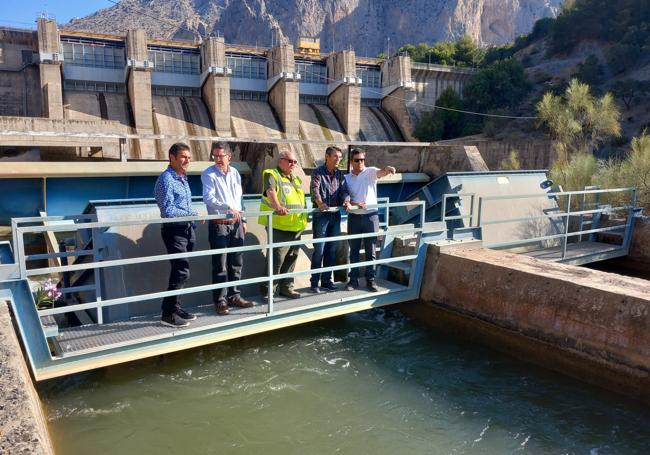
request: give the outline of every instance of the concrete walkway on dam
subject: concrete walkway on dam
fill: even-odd
[[[399,304],[403,311],[433,326],[438,330],[481,343],[519,358],[650,404],[650,281],[568,265],[540,261],[526,256],[480,248],[478,241],[474,248],[429,246],[421,294],[421,305]]]

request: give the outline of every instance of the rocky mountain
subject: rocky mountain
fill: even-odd
[[[328,51],[352,47],[358,55],[374,56],[380,52],[393,51],[405,43],[433,42],[445,40],[454,40],[466,33],[482,44],[500,44],[513,41],[516,36],[529,32],[537,19],[557,15],[562,0],[238,0],[122,0],[115,5],[83,18],[76,18],[64,27],[82,30],[111,33],[124,33],[130,28],[144,28],[149,36],[161,38],[192,39],[213,35],[223,35],[228,43],[268,46],[281,37],[295,44],[299,36],[321,36],[321,50]]]

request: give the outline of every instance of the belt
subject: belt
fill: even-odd
[[[236,223],[238,221],[234,219],[214,219],[210,221],[214,224],[223,225],[232,225]]]

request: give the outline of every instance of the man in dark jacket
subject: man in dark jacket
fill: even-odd
[[[341,208],[347,210],[349,205],[350,197],[343,172],[337,168],[342,158],[342,150],[337,147],[328,147],[326,150],[325,163],[314,170],[311,180],[311,195],[313,206],[319,210],[314,213],[312,227],[314,239],[338,236],[341,234]],[[311,264],[312,269],[334,266],[336,259],[336,252],[337,242],[314,243]],[[336,291],[338,287],[333,283],[331,270],[326,272],[312,274],[310,290],[315,293],[320,293],[321,289],[331,292]]]

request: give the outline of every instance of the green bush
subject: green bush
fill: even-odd
[[[576,72],[573,76],[584,83],[591,85],[598,85],[602,80],[604,74],[604,70],[597,57],[593,54],[591,54],[582,62],[577,65]]]
[[[521,169],[521,164],[517,150],[511,149],[508,155],[505,159],[501,161],[499,165],[499,169],[504,170],[517,170]]]
[[[527,78],[522,65],[517,60],[511,58],[497,61],[480,70],[478,74],[474,75],[466,82],[463,93],[466,106],[477,112],[485,112],[504,108],[511,109],[518,106],[530,89],[530,84]]]
[[[414,133],[415,137],[421,141],[428,142],[444,139],[450,139],[458,137],[462,134],[464,119],[464,115],[460,113],[443,109],[437,109],[431,112],[426,112],[422,117],[416,126]],[[436,102],[436,106],[454,109],[462,109],[462,101],[458,95],[451,87],[447,87],[442,93]]]
[[[580,152],[570,156],[569,160],[557,159],[552,165],[550,171],[550,177],[556,185],[561,186],[564,191],[575,191],[582,190],[587,186],[591,186],[598,167],[598,161],[593,155],[584,152]]]
[[[588,186],[594,185],[604,189],[636,187],[636,205],[643,208],[646,212],[650,211],[650,136],[643,132],[639,137],[633,138],[628,154],[622,159],[597,160],[594,156],[583,152],[572,155],[568,161],[556,160],[553,164],[550,171],[550,178],[565,191],[581,190]],[[621,206],[629,203],[629,193],[622,192],[603,195],[600,201],[615,206]]]

